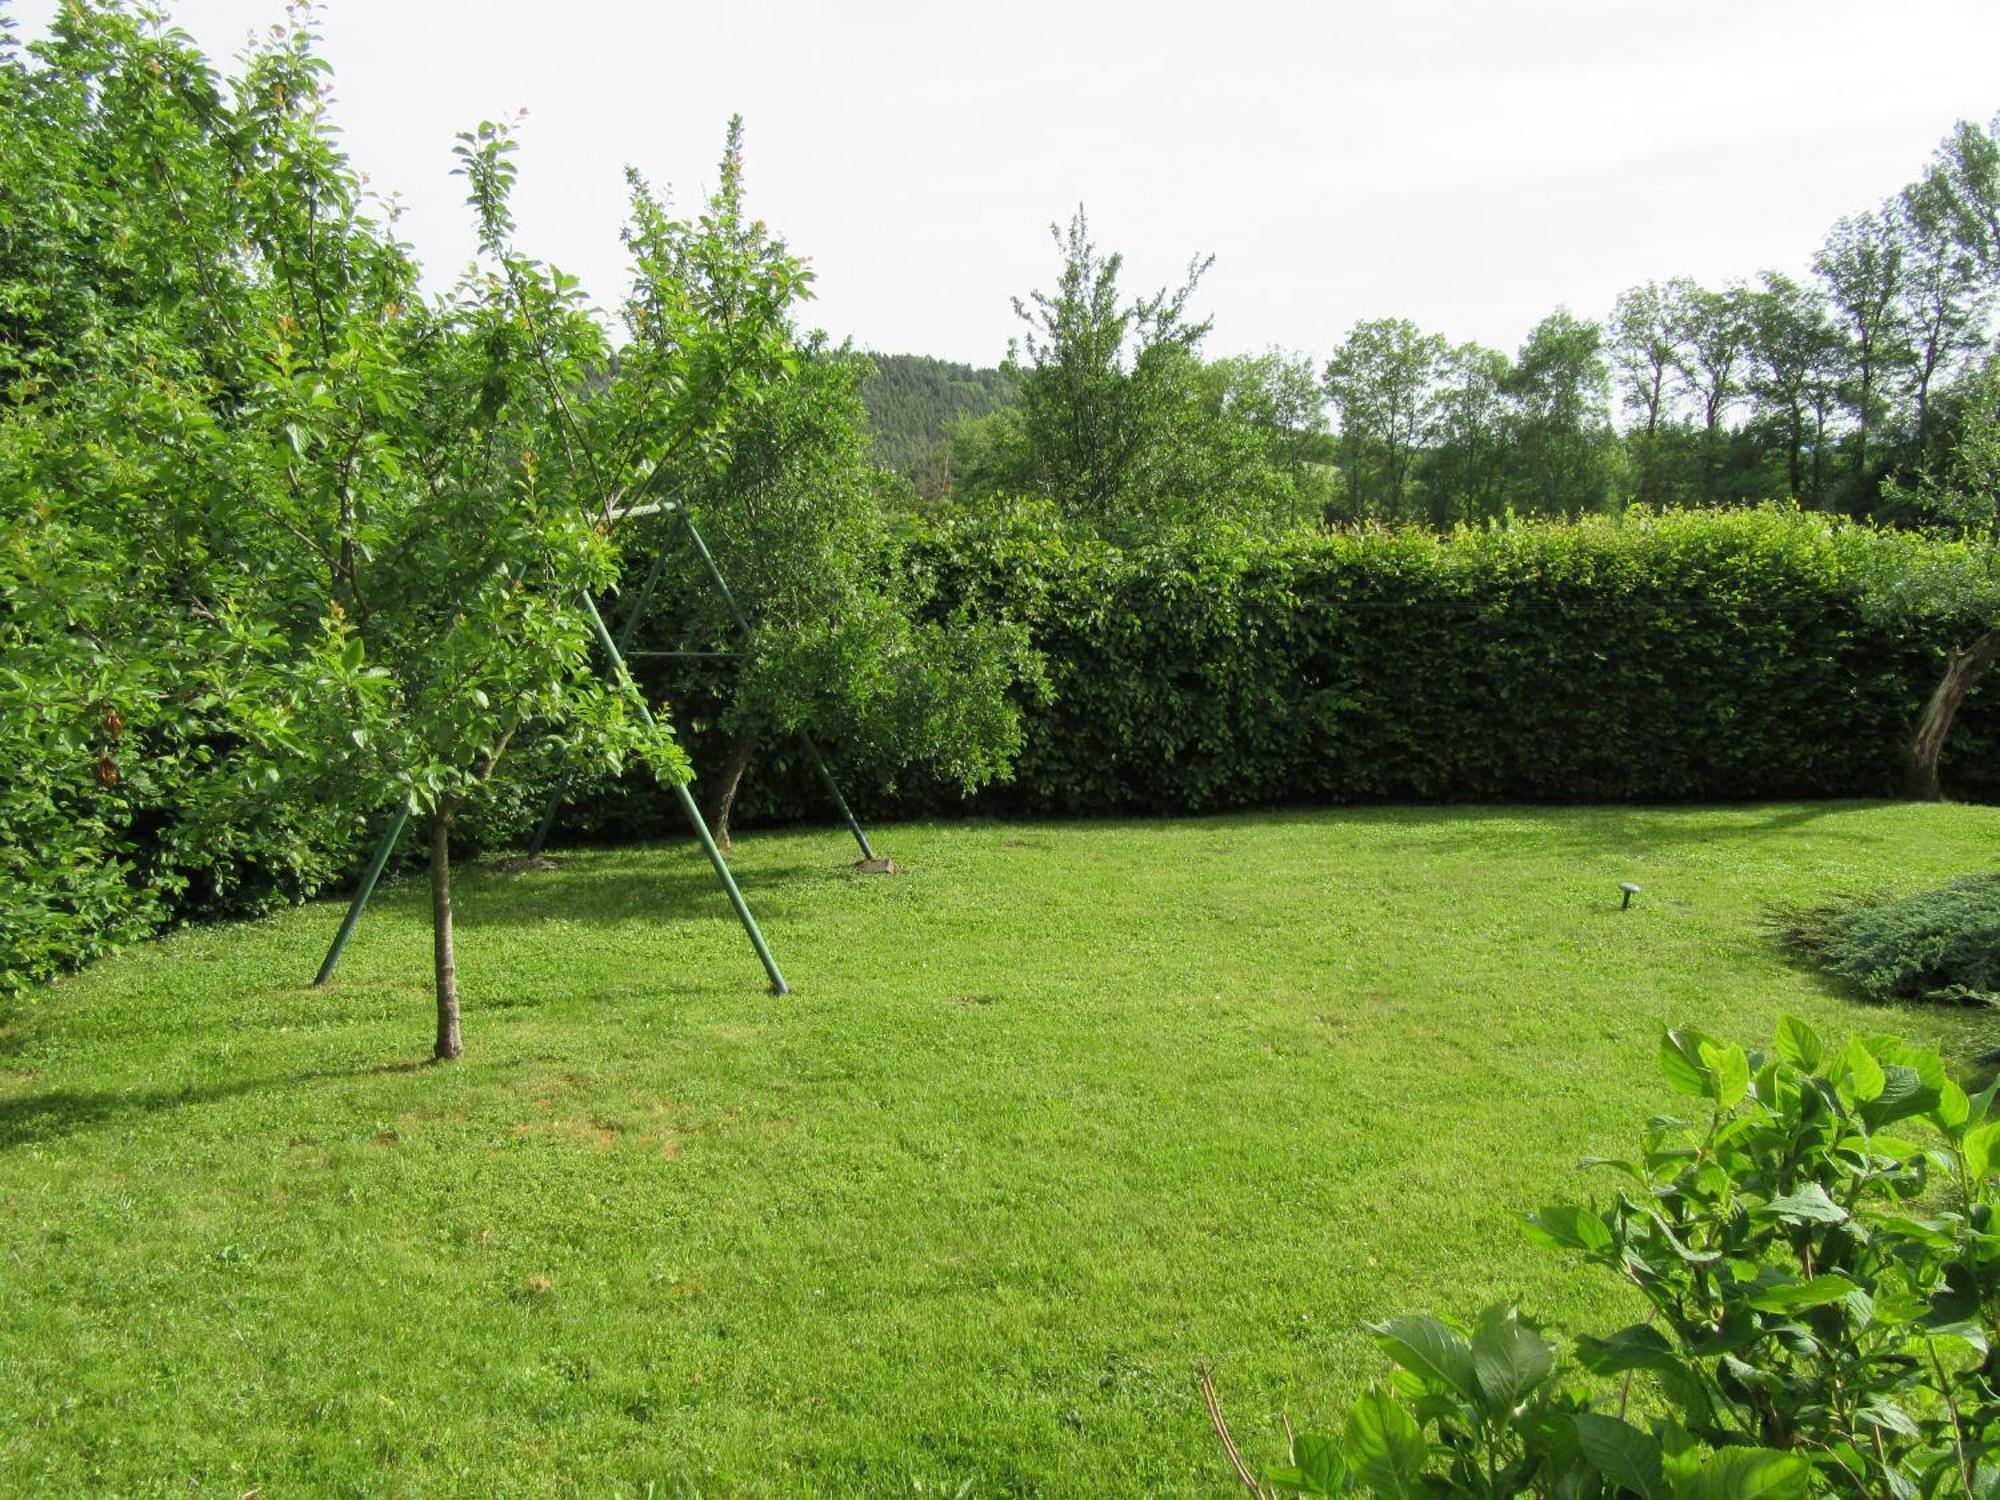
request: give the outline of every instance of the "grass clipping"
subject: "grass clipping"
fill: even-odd
[[[1879,1001],[1912,1001],[2000,1007],[2000,871],[1960,878],[1935,889],[1903,897],[1873,897],[1784,913],[1779,920],[1780,934],[1791,948]]]

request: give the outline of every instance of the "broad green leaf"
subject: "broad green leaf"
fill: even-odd
[[[1677,1091],[1697,1097],[1715,1098],[1714,1080],[1710,1069],[1701,1057],[1701,1044],[1711,1039],[1693,1028],[1673,1028],[1663,1032],[1659,1055],[1661,1070],[1670,1086]]]
[[[1992,1119],[1975,1126],[1966,1132],[1962,1145],[1968,1174],[1976,1182],[1983,1181],[1992,1171],[1996,1144],[2000,1144],[2000,1119]]]
[[[1935,1106],[1939,1094],[1928,1086],[1917,1069],[1891,1061],[1882,1067],[1884,1086],[1873,1098],[1863,1102],[1860,1112],[1871,1130],[1908,1118],[1926,1113]]]
[[[1582,1412],[1573,1418],[1580,1447],[1588,1461],[1615,1485],[1646,1500],[1665,1500],[1668,1490],[1662,1467],[1662,1452],[1659,1440],[1617,1418]]]
[[[1290,1487],[1309,1495],[1339,1496],[1346,1490],[1348,1465],[1337,1440],[1325,1436],[1301,1435],[1293,1440],[1293,1466],[1300,1479]]]
[[[1762,1448],[1737,1447],[1719,1450],[1707,1456],[1700,1466],[1689,1500],[1805,1500],[1812,1471],[1807,1461],[1795,1455]]]
[[[1496,1305],[1483,1314],[1471,1340],[1476,1379],[1491,1411],[1502,1414],[1520,1405],[1552,1371],[1555,1351],[1538,1333],[1521,1322],[1513,1308]]]
[[[1839,1067],[1855,1100],[1864,1103],[1878,1096],[1884,1088],[1886,1080],[1883,1070],[1878,1062],[1863,1044],[1857,1040],[1850,1040],[1843,1051]]]
[[[1857,1290],[1855,1283],[1838,1274],[1827,1274],[1803,1282],[1782,1283],[1761,1288],[1746,1299],[1751,1307],[1761,1311],[1784,1312],[1813,1308],[1841,1300]]]
[[[1614,1240],[1610,1229],[1593,1210],[1571,1205],[1558,1205],[1542,1209],[1529,1216],[1527,1221],[1530,1238],[1550,1248],[1578,1249],[1593,1253],[1607,1253],[1613,1248]]]
[[[1359,1398],[1350,1411],[1345,1447],[1352,1474],[1386,1500],[1413,1500],[1423,1492],[1422,1475],[1430,1450],[1415,1420],[1388,1392],[1376,1389]]]
[[[1648,1325],[1635,1324],[1600,1339],[1585,1335],[1577,1339],[1577,1358],[1588,1371],[1600,1375],[1612,1375],[1635,1369],[1662,1369],[1674,1364],[1676,1357],[1671,1345],[1658,1330]]]
[[[1475,1374],[1472,1348],[1464,1336],[1436,1319],[1404,1315],[1372,1327],[1378,1342],[1397,1363],[1414,1373],[1428,1385],[1448,1390],[1469,1401],[1478,1401],[1480,1390]]]
[[[1775,1036],[1775,1050],[1782,1059],[1810,1073],[1818,1072],[1827,1054],[1826,1044],[1811,1027],[1788,1013],[1780,1017]]]
[[[1750,1070],[1747,1057],[1742,1047],[1734,1043],[1703,1040],[1699,1045],[1699,1054],[1710,1075],[1713,1086],[1713,1097],[1724,1107],[1733,1106],[1743,1098],[1750,1080]]]
[[[1810,1183],[1797,1192],[1776,1197],[1755,1208],[1754,1212],[1773,1215],[1791,1220],[1824,1223],[1841,1223],[1850,1217],[1847,1210],[1834,1203],[1817,1183]]]
[[[1955,1137],[1968,1124],[1971,1114],[1971,1101],[1961,1086],[1947,1078],[1940,1091],[1939,1101],[1932,1113],[1932,1119],[1946,1134]]]

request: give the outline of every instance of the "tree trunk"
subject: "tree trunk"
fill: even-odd
[[[754,754],[761,736],[761,727],[751,726],[738,732],[731,744],[727,760],[720,774],[711,787],[704,813],[719,849],[725,853],[731,852],[730,819],[732,808],[744,774]]]
[[[437,1060],[450,1060],[463,1056],[456,977],[449,844],[451,809],[448,803],[441,803],[431,820],[431,878],[434,948],[434,971],[437,1008],[437,1029],[434,1056]]]
[[[1921,714],[1907,750],[1909,796],[1919,800],[1940,800],[1943,794],[1939,766],[1955,715],[1967,694],[2000,657],[2000,628],[1987,631],[1968,647],[1948,649],[1945,672]]]

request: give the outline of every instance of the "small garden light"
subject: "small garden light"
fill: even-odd
[[[1633,896],[1639,893],[1642,888],[1639,884],[1627,881],[1621,881],[1620,886],[1623,896],[1620,910],[1630,908]]]

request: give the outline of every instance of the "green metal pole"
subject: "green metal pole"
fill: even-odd
[[[773,993],[788,994],[788,986],[754,918],[685,783],[676,783],[674,791],[770,980]],[[586,593],[584,601],[600,644],[609,656],[614,676],[632,691],[640,714],[649,725],[653,722],[650,709],[626,668],[622,655],[604,623],[594,601]]]
[[[863,829],[844,798],[823,756],[809,734],[801,730],[800,739],[816,771],[861,849],[864,859],[873,861],[877,858]],[[702,562],[726,604],[740,633],[747,638],[752,635],[752,630],[687,511],[683,508],[679,516]]]
[[[646,610],[657,583],[663,571],[668,549],[664,545],[657,554],[637,596],[621,624],[617,639],[617,653],[623,654]],[[541,854],[564,802],[572,779],[565,772],[553,789],[526,852],[531,859]]]
[[[322,987],[327,984],[385,869],[388,861],[410,817],[409,807],[406,802],[385,830],[350,904],[349,908],[313,982],[314,987]]]

